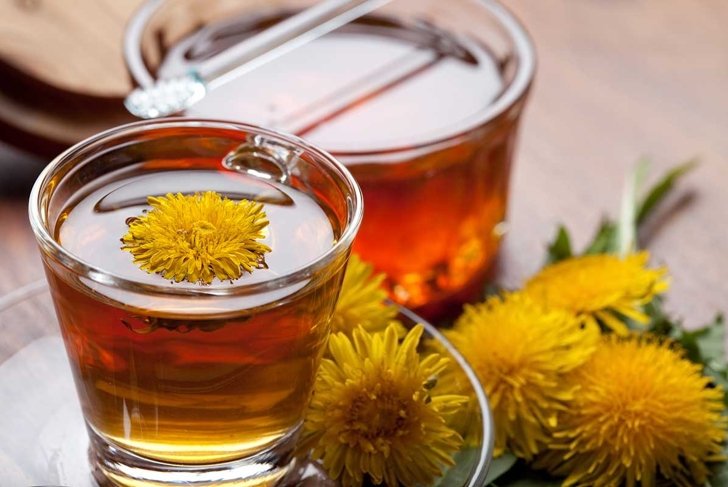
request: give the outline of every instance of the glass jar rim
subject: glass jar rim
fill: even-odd
[[[491,14],[512,40],[518,63],[512,80],[494,101],[475,114],[455,124],[441,135],[434,136],[427,141],[410,144],[401,143],[390,147],[347,150],[331,149],[330,153],[338,157],[368,157],[385,154],[402,153],[436,148],[449,145],[501,116],[525,96],[534,78],[536,67],[536,52],[533,42],[524,25],[506,6],[496,0],[474,0]],[[155,83],[154,77],[149,71],[143,59],[141,50],[143,34],[146,24],[166,0],[147,0],[133,15],[128,23],[124,34],[123,51],[126,65],[135,83],[146,86]]]
[[[49,253],[70,271],[102,285],[109,285],[131,291],[171,296],[234,297],[280,289],[309,279],[319,270],[325,267],[344,251],[350,247],[361,223],[363,215],[363,197],[359,186],[344,165],[328,153],[295,136],[250,124],[206,119],[196,119],[176,117],[135,122],[115,127],[92,136],[70,147],[51,161],[39,175],[31,191],[29,201],[29,216],[31,227],[42,250]],[[340,177],[350,192],[346,199],[347,211],[347,220],[340,236],[329,249],[314,260],[281,276],[259,282],[224,288],[197,287],[193,288],[175,286],[171,284],[152,284],[136,281],[93,265],[66,249],[52,236],[47,227],[43,193],[56,175],[64,168],[74,163],[74,158],[83,151],[117,138],[137,134],[147,134],[154,131],[177,128],[199,128],[230,131],[246,134],[260,135],[291,144],[301,148]]]

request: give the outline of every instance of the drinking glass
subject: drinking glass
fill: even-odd
[[[299,139],[250,125],[202,120],[172,119],[125,125],[94,136],[62,153],[42,172],[30,195],[30,220],[37,239],[91,443],[90,453],[96,476],[122,486],[273,485],[286,475],[323,349],[351,246],[362,216],[362,196],[350,173],[331,156]],[[248,199],[263,202],[270,224],[265,241],[273,250],[266,256],[267,267],[243,276],[238,282],[191,283],[170,281],[137,269],[119,241],[131,216],[145,213],[147,201],[140,194],[163,196],[166,192],[197,193],[211,188],[211,181],[222,185],[231,200],[246,192]],[[88,243],[107,234],[115,244],[99,249]],[[313,242],[321,242],[322,250],[313,257],[303,251]]]

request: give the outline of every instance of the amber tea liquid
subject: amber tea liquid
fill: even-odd
[[[425,22],[403,23],[388,17],[368,16],[305,45],[219,88],[190,110],[191,115],[250,121],[295,133],[329,151],[346,164],[364,190],[365,217],[353,249],[389,276],[387,284],[394,299],[431,317],[439,316],[449,307],[478,295],[503,233],[510,165],[514,147],[518,105],[473,131],[472,121],[505,90],[507,64],[497,59],[487,47],[473,39],[451,34]],[[197,60],[203,59],[280,20],[283,16],[249,17],[212,25],[170,47],[157,75],[170,76]],[[437,140],[456,134],[461,126],[463,135],[437,144]]]
[[[299,426],[328,330],[328,322],[339,287],[339,274],[317,286],[305,286],[266,298],[249,297],[241,306],[222,309],[195,304],[195,300],[162,298],[151,294],[131,299],[127,293],[112,294],[78,284],[69,284],[63,275],[47,272],[88,427],[112,443],[143,457],[178,464],[210,464],[241,458],[276,444]],[[120,237],[127,231],[126,220],[145,211],[147,196],[173,192],[192,193],[213,190],[232,199],[246,198],[263,202],[270,223],[265,241],[273,250],[265,256],[268,269],[260,269],[233,283],[214,282],[211,286],[221,289],[265,281],[288,273],[311,262],[331,248],[341,231],[314,198],[288,186],[223,169],[218,160],[195,159],[194,164],[184,160],[148,161],[109,173],[88,185],[63,209],[54,237],[67,250],[103,270],[141,283],[169,285],[161,276],[144,273],[133,263],[131,254],[121,251]],[[199,286],[184,282],[173,285],[184,288]]]

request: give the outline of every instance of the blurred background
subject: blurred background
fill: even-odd
[[[653,176],[686,159],[698,157],[701,163],[647,228],[646,237],[656,262],[668,264],[675,278],[668,305],[695,326],[710,319],[716,309],[725,308],[728,294],[728,218],[728,136],[728,2],[721,0],[553,0],[546,1],[506,0],[505,4],[521,19],[532,35],[539,57],[536,79],[525,114],[511,187],[509,214],[510,232],[501,251],[497,279],[507,285],[516,285],[541,265],[546,244],[560,222],[573,229],[577,246],[587,240],[603,213],[617,214],[624,177],[641,156],[652,159]],[[0,280],[0,295],[43,277],[27,215],[27,196],[40,170],[70,140],[94,131],[99,113],[108,121],[125,121],[117,102],[132,86],[120,53],[124,25],[140,0],[10,0],[0,4],[0,269],[6,278]]]

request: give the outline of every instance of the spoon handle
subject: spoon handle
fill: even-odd
[[[388,3],[391,0],[325,0],[310,7],[231,47],[198,65],[195,74],[207,84],[208,89],[212,89],[261,66],[358,18]]]
[[[324,0],[229,48],[223,52],[197,65],[191,72],[178,78],[155,80],[152,85],[136,88],[126,98],[125,105],[132,114],[141,118],[155,118],[169,115],[183,111],[199,101],[210,91],[354,20],[390,2],[392,0]]]

